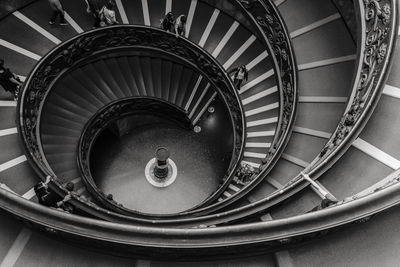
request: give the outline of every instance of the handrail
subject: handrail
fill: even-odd
[[[244,10],[249,14],[251,18],[255,19],[257,27],[266,41],[265,43],[269,48],[273,52],[271,56],[275,64],[278,78],[278,84],[280,96],[280,113],[275,136],[270,148],[260,167],[261,171],[256,178],[249,182],[235,197],[240,198],[249,192],[261,182],[273,168],[279,159],[289,141],[293,129],[296,116],[298,98],[297,75],[297,65],[289,33],[281,16],[275,5],[272,1],[260,0],[246,1],[248,0],[239,0]]]
[[[119,25],[111,27],[93,30],[79,35],[58,46],[40,60],[25,82],[21,98],[18,103],[19,117],[19,132],[22,137],[24,145],[29,161],[42,179],[48,175],[56,177],[47,162],[45,156],[41,151],[39,128],[41,107],[48,92],[59,76],[75,66],[78,62],[104,51],[113,51],[118,48],[137,47],[143,49],[155,49],[173,54],[188,63],[203,75],[212,86],[217,91],[228,108],[234,131],[234,149],[231,161],[226,174],[223,185],[210,198],[217,199],[233,178],[242,156],[245,143],[245,120],[243,108],[237,91],[228,75],[214,58],[195,44],[184,38],[177,38],[173,35],[159,29],[143,26]],[[56,186],[60,187],[61,183]]]
[[[378,102],[386,80],[392,61],[392,56],[397,38],[398,14],[397,16],[398,2],[389,0],[378,2],[374,0],[367,0],[365,1],[356,1],[359,20],[359,30],[356,72],[353,82],[352,94],[348,100],[344,115],[322,151],[303,172],[311,177],[315,180],[327,170],[344,154],[361,131],[367,122]],[[291,192],[288,196],[292,195],[308,185],[299,174],[285,185],[283,189],[278,192],[284,195],[286,191]]]
[[[152,257],[157,252],[157,258],[171,259],[178,255],[180,259],[197,259],[202,256],[217,256],[226,258],[236,255],[240,250],[240,255],[260,253],[267,251],[276,250],[285,245],[309,240],[320,233],[326,234],[348,224],[366,222],[373,215],[400,204],[400,183],[398,182],[393,185],[374,193],[358,199],[350,201],[338,206],[285,219],[263,222],[213,228],[185,229],[179,229],[126,225],[102,221],[73,215],[44,207],[28,201],[17,195],[4,189],[0,188],[0,207],[6,211],[24,220],[33,226],[50,234],[67,238],[76,242],[86,242],[95,247],[103,248],[105,243],[110,251],[117,251],[126,253],[127,255]]]
[[[128,253],[135,253],[151,257],[155,253],[160,257],[171,258],[171,251],[182,258],[197,258],[204,255],[217,255],[229,256],[237,254],[239,250],[243,253],[255,253],[261,250],[264,252],[289,243],[299,242],[312,238],[319,234],[325,234],[348,224],[366,221],[373,215],[400,204],[400,180],[397,176],[393,182],[373,193],[348,202],[319,211],[273,221],[212,228],[196,229],[177,229],[127,225],[100,221],[67,214],[52,210],[27,201],[16,195],[3,189],[0,190],[0,207],[17,216],[51,233],[77,240],[89,241],[98,246],[105,243]],[[357,61],[361,67],[371,61],[363,61],[372,55],[377,56],[377,61],[373,66],[377,71],[373,73],[374,79],[355,79],[366,83],[359,83],[368,93],[363,101],[364,105],[359,109],[360,114],[354,118],[356,123],[351,124],[353,132],[362,125],[363,121],[373,109],[386,76],[396,37],[398,4],[396,0],[387,0],[380,3],[388,4],[391,12],[387,23],[382,23],[388,27],[385,39],[385,54],[381,51],[360,49]],[[358,0],[362,21],[371,22],[370,14],[374,14],[369,5],[380,5],[376,1]],[[341,145],[354,139],[349,132],[340,142],[329,150],[326,155],[333,155]],[[363,40],[370,42],[366,37],[370,32],[374,38],[374,32],[363,26]],[[359,106],[360,94],[355,101],[351,101],[349,111],[354,108],[353,103]],[[296,188],[303,181],[297,180],[287,186]],[[263,208],[260,201],[251,205],[252,207]],[[247,214],[254,214],[254,211],[249,209]],[[346,112],[345,118],[353,113]],[[371,25],[380,25],[378,22]],[[364,43],[360,44],[365,48]]]

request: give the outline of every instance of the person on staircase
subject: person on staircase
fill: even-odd
[[[13,94],[14,98],[14,100],[17,100],[18,96],[19,90],[22,84],[22,82],[18,76],[12,72],[7,68],[4,67],[4,60],[0,58],[0,84],[6,92]]]
[[[238,169],[234,178],[234,181],[238,183],[238,184],[245,185],[252,181],[259,172],[259,169],[257,169],[252,166],[242,162],[239,169]]]
[[[187,19],[185,15],[181,14],[176,20],[175,25],[175,32],[177,37],[180,36],[185,36],[186,32],[186,23]]]
[[[319,205],[315,206],[314,208],[307,212],[307,213],[315,211],[318,211],[329,207],[334,205],[338,202],[337,200],[333,200],[328,198],[324,198]]]
[[[49,189],[48,185],[52,179],[51,176],[47,176],[45,182],[40,182],[34,186],[34,191],[38,199],[38,202],[44,206],[57,208],[57,202],[61,200],[60,196],[56,193],[50,190]]]
[[[67,202],[72,199],[72,194],[74,194],[73,189],[74,191],[74,183],[70,182],[68,182],[65,187],[66,188],[68,192],[63,199],[59,201],[56,203],[56,207],[60,210],[64,211],[68,213],[74,213],[75,210],[73,205]]]
[[[168,12],[165,16],[161,21],[161,27],[164,31],[168,31],[169,32],[174,33],[174,16],[172,12]]]
[[[68,202],[72,197],[73,192],[74,188],[74,184],[72,182],[68,182],[65,187],[68,192],[64,198],[60,197],[57,193],[49,189],[48,185],[52,179],[52,176],[47,176],[45,182],[40,182],[34,186],[34,191],[38,199],[39,204],[43,205],[47,207],[53,208],[70,213],[74,213],[74,207],[70,204]]]
[[[101,27],[114,25],[118,24],[118,22],[116,18],[115,10],[115,5],[113,1],[111,0],[104,6],[102,8],[99,13],[100,23],[100,25]]]
[[[240,90],[241,87],[244,81],[245,83],[248,79],[248,71],[245,65],[243,65],[239,67],[234,69],[229,72],[229,76],[233,74],[233,80],[235,85],[238,90]]]
[[[94,23],[93,28],[97,28],[100,27],[100,16],[99,14],[101,9],[104,5],[104,0],[85,0],[87,7],[86,12],[92,14],[94,18]]]
[[[63,26],[68,24],[65,19],[64,14],[65,12],[59,0],[48,0],[51,8],[52,8],[53,12],[53,13],[50,19],[49,24],[51,25],[55,24],[57,17],[60,17],[60,21],[59,25]]]

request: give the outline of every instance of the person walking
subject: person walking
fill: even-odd
[[[161,22],[161,27],[164,31],[168,31],[169,32],[174,33],[174,16],[172,12],[168,12],[165,16],[163,20]]]
[[[234,73],[233,78],[234,83],[237,89],[240,90],[242,83],[247,81],[248,79],[248,71],[245,65],[239,66],[241,67],[236,68],[229,72],[229,73],[231,76],[233,72]]]
[[[4,67],[4,60],[0,58],[0,84],[6,92],[12,93],[14,97],[14,100],[17,100],[18,96],[19,90],[22,84],[22,82],[16,74],[12,73],[9,69]]]
[[[52,207],[57,208],[57,202],[62,200],[60,196],[53,191],[49,189],[48,185],[51,181],[53,179],[49,176],[47,176],[45,182],[40,182],[34,186],[34,191],[38,199],[39,204],[49,207]]]
[[[68,25],[68,24],[65,19],[64,14],[64,10],[59,0],[48,0],[51,8],[52,8],[53,12],[53,13],[50,19],[49,24],[52,25],[56,23],[57,17],[60,17],[60,21],[59,25]]]
[[[113,1],[109,1],[100,11],[99,13],[100,21],[100,25],[101,27],[114,25],[117,24],[118,24],[118,21],[116,19],[116,15],[114,10],[115,6],[114,2]]]
[[[187,19],[185,15],[181,15],[176,19],[175,26],[175,32],[177,37],[180,36],[185,36],[186,32],[186,23]]]
[[[104,4],[102,3],[105,1],[101,0],[85,0],[87,7],[86,12],[92,14],[94,18],[94,23],[93,28],[97,28],[100,27],[100,16],[99,14],[101,9]]]

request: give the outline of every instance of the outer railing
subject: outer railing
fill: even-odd
[[[25,82],[21,98],[18,104],[19,115],[19,132],[24,142],[24,148],[33,167],[42,178],[48,175],[55,177],[60,184],[54,186],[59,188],[60,192],[65,192],[61,185],[62,181],[58,181],[47,161],[41,147],[40,138],[40,115],[46,96],[58,78],[70,69],[96,56],[109,52],[114,52],[120,49],[125,50],[130,48],[147,49],[154,49],[171,54],[190,65],[203,75],[211,85],[217,91],[228,108],[230,115],[234,133],[234,149],[231,162],[224,178],[225,183],[209,198],[218,198],[218,196],[233,178],[242,156],[245,142],[245,119],[239,96],[231,80],[220,64],[210,55],[198,46],[183,38],[177,38],[171,34],[158,29],[141,26],[122,25],[95,30],[81,34],[58,46],[44,57],[35,67]]]
[[[358,199],[345,203],[340,206],[286,219],[232,226],[198,229],[175,229],[118,224],[91,219],[73,215],[47,208],[25,200],[16,194],[0,189],[0,205],[3,209],[25,221],[33,227],[40,229],[59,238],[69,239],[92,248],[104,249],[106,246],[108,253],[124,254],[133,257],[145,257],[161,259],[200,260],[205,256],[209,259],[218,257],[229,258],[240,255],[263,253],[280,249],[287,244],[310,240],[317,236],[325,235],[348,224],[362,223],[370,219],[373,215],[400,203],[400,182],[395,185]]]
[[[80,241],[85,241],[98,247],[105,244],[116,251],[124,251],[141,256],[172,258],[176,255],[181,259],[189,258],[198,259],[204,255],[218,255],[225,256],[242,255],[246,252],[253,253],[262,253],[293,242],[303,241],[339,228],[347,224],[365,222],[373,215],[390,208],[400,203],[400,180],[397,175],[392,181],[369,194],[337,206],[318,211],[281,220],[223,227],[199,229],[176,229],[127,225],[110,223],[66,214],[31,203],[12,193],[0,189],[0,206],[11,213],[53,234]],[[384,82],[393,48],[397,31],[397,1],[378,1],[359,0],[357,5],[360,11],[362,43],[359,48],[358,63],[358,77],[354,80],[359,82],[355,86],[360,86],[360,93],[353,97],[344,118],[348,116],[355,117],[355,122],[348,125],[352,131],[340,139],[336,139],[336,135],[342,128],[338,128],[331,140],[341,140],[328,149],[322,157],[327,157],[336,153],[340,146],[351,140],[351,133],[362,124],[362,120],[372,111]],[[265,204],[261,201],[240,210],[236,215],[254,214],[254,210],[249,208],[260,208],[260,213]],[[372,75],[360,75],[370,70],[374,70]],[[359,114],[355,116],[353,112],[348,113],[356,107]],[[378,37],[383,32],[385,37],[377,43]],[[386,13],[377,12],[381,6]],[[287,187],[295,187],[296,181]],[[360,107],[360,99],[364,103]],[[219,217],[227,214],[220,213]],[[380,47],[376,45],[381,41]],[[272,201],[272,197],[267,200]]]
[[[303,172],[313,179],[316,179],[326,170],[346,151],[363,127],[378,101],[387,76],[397,35],[397,13],[398,5],[396,1],[387,0],[379,2],[372,0],[359,1],[357,3],[359,27],[359,39],[356,72],[353,83],[354,87],[345,112],[337,128],[332,135],[325,148],[321,153]],[[300,174],[280,189],[267,197],[249,205],[219,213],[192,218],[188,217],[179,221],[162,220],[156,223],[171,225],[177,224],[189,226],[204,225],[212,225],[241,220],[247,216],[253,216],[267,212],[267,209],[287,199],[311,184]]]
[[[358,20],[358,34],[356,74],[353,81],[353,88],[344,113],[336,129],[322,151],[303,172],[315,180],[332,166],[347,150],[364,127],[378,102],[388,74],[397,37],[398,21],[398,5],[397,1],[387,0],[378,1],[372,0],[355,1]],[[265,202],[272,200],[277,203],[291,196],[310,184],[300,175],[288,182],[283,189],[270,196]],[[276,200],[280,197],[280,201]]]

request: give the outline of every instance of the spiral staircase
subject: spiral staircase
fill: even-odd
[[[400,155],[397,148],[399,87],[397,1],[278,0],[274,1],[143,0],[139,1],[116,0],[117,18],[121,25],[92,30],[93,20],[83,0],[62,0],[69,26],[48,25],[47,14],[51,12],[46,0],[23,0],[0,3],[0,56],[5,59],[6,65],[25,81],[18,102],[5,92],[0,92],[0,217],[0,266],[188,266],[394,266],[398,263],[398,202]],[[162,190],[153,188],[142,176],[145,165],[155,148],[167,142],[178,167],[177,182]],[[50,188],[62,198],[70,194],[74,214],[38,205],[33,186],[47,177],[52,176]],[[159,29],[160,20],[167,11],[188,16],[186,37],[176,37]],[[249,74],[248,81],[237,91],[229,75],[230,70],[246,64]],[[242,165],[254,168],[250,180],[241,181],[238,177]],[[65,186],[69,181],[75,184],[73,192],[68,193]],[[125,133],[144,128],[133,139]],[[322,206],[323,200],[330,200],[331,207]],[[117,155],[132,156],[127,161]],[[163,143],[156,144],[161,134]],[[106,197],[111,192],[115,199]]]

